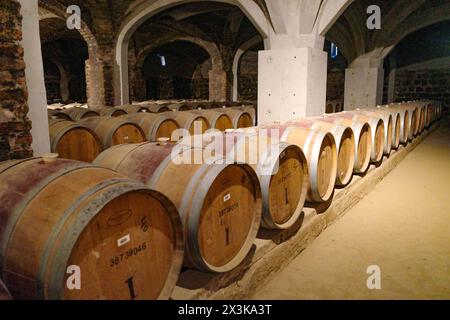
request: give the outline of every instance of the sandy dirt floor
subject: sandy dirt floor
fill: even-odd
[[[433,133],[413,151],[389,174],[378,184],[374,190],[333,225],[327,229],[304,251],[289,265],[255,294],[254,299],[450,299],[450,124],[447,123]],[[366,269],[373,264],[379,266],[381,271],[381,290],[369,290],[366,283],[369,276]]]

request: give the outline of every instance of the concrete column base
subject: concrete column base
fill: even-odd
[[[259,51],[258,74],[258,114],[259,124],[268,123],[275,121],[287,121],[295,118],[320,115],[325,112],[327,71],[327,53],[318,48],[306,47],[301,48],[286,48],[274,50]]]
[[[345,80],[345,86],[344,109],[347,110],[354,110],[358,108],[369,108],[382,104],[383,92],[384,70],[382,67],[365,67],[361,68],[350,68],[346,69]]]

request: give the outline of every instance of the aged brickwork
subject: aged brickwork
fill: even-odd
[[[0,161],[11,159],[25,158],[32,156],[31,144],[32,140],[30,132],[31,127],[31,123],[27,118],[28,107],[27,104],[27,93],[25,77],[25,65],[23,57],[23,49],[20,43],[22,37],[20,7],[19,3],[15,0],[10,0],[6,1],[0,1]]]

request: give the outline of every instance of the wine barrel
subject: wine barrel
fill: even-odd
[[[100,116],[117,117],[124,115],[128,114],[127,113],[123,108],[110,107],[106,107],[104,108],[103,108],[99,111],[100,115]]]
[[[122,109],[128,114],[141,113],[149,113],[151,112],[150,108],[144,105],[127,105],[119,107]],[[168,111],[170,110],[166,110],[164,111]]]
[[[79,120],[91,117],[96,117],[100,115],[98,112],[93,110],[79,107],[74,107],[76,108],[66,109],[60,112],[68,116],[70,120],[75,121],[79,121]]]
[[[174,120],[178,123],[181,128],[188,130],[191,135],[196,134],[200,134],[204,133],[211,128],[209,122],[206,117],[196,114],[189,112],[168,112],[167,115],[174,117]],[[196,126],[198,127],[197,130],[200,132],[196,132]]]
[[[392,136],[394,131],[393,124],[393,119],[391,114],[377,111],[378,109],[373,110],[369,109],[365,110],[366,109],[357,109],[352,113],[360,114],[377,119],[382,119],[384,127],[384,144],[383,142],[384,147],[383,150],[384,154],[389,155],[391,151],[392,147]]]
[[[166,137],[171,139],[172,134],[175,130],[179,129],[178,123],[171,117],[167,114],[143,113],[134,113],[122,117],[139,125],[145,133],[147,141],[156,142],[160,138]]]
[[[160,193],[110,170],[67,159],[49,159],[45,157],[0,163],[0,217],[2,224],[0,231],[0,275],[15,299],[85,300],[110,299],[168,299],[176,283],[182,261],[183,247],[181,222],[175,207],[169,199]],[[78,291],[65,284],[73,284],[78,273],[81,287]]]
[[[192,109],[186,104],[184,103],[174,103],[169,105],[168,104],[167,108],[172,111],[188,111]]]
[[[353,167],[353,173],[362,173],[366,172],[370,164],[371,151],[372,147],[372,136],[371,129],[370,125],[366,122],[361,121],[357,121],[353,119],[345,118],[339,118],[326,115],[322,117],[312,118],[319,121],[340,125],[338,126],[350,127],[354,133],[355,145],[355,155]]]
[[[71,117],[68,114],[61,112],[63,110],[53,110],[49,109],[48,112],[48,118],[51,119],[60,119],[68,121],[72,121]]]
[[[384,151],[384,136],[385,138],[384,122],[381,118],[362,114],[354,111],[349,112],[345,111],[344,112],[338,113],[332,115],[333,117],[344,118],[352,119],[364,123],[369,123],[371,130],[371,140],[372,138],[371,147],[371,162],[376,163],[380,162],[382,159]]]
[[[267,229],[288,229],[297,222],[305,203],[309,180],[307,161],[301,149],[297,146],[284,142],[274,141],[266,135],[260,135],[256,130],[242,131],[237,130],[224,133],[213,133],[210,138],[207,134],[204,138],[206,148],[216,152],[220,150],[222,155],[239,163],[246,163],[252,166],[258,176],[262,192],[263,208],[261,226]]]
[[[432,103],[431,102],[427,102],[426,110],[426,114],[425,127],[428,128],[430,127],[433,122],[434,116],[434,108]]]
[[[410,132],[410,114],[408,110],[404,108],[401,108],[394,104],[389,105],[385,106],[385,110],[392,113],[398,113],[400,120],[400,131],[399,129],[400,135],[399,133],[400,139],[400,143],[405,144],[407,144],[409,140]]]
[[[11,300],[11,296],[8,290],[1,280],[0,278],[0,301]]]
[[[130,143],[137,143],[146,141],[146,137],[144,132],[141,127],[135,123],[121,118],[99,117],[90,117],[77,122],[87,127],[94,131],[101,140],[103,149],[109,148],[114,145]]]
[[[272,132],[277,131],[281,141],[296,145],[300,147],[304,153],[308,164],[309,177],[310,183],[306,199],[310,202],[325,202],[330,199],[333,193],[337,172],[337,151],[335,139],[332,134],[319,130],[296,126],[287,124],[281,125],[267,125],[261,126],[261,129],[265,129],[267,133],[272,136]]]
[[[237,109],[231,108],[223,108],[219,109],[225,114],[232,120],[233,128],[245,128],[252,127],[254,124],[252,117],[248,111],[244,110]]]
[[[91,162],[99,155],[102,150],[102,144],[95,132],[88,128],[79,124],[60,119],[49,119],[49,127],[51,151],[55,153],[58,153],[61,158],[76,160],[87,162]]]
[[[207,120],[210,125],[210,127],[221,131],[225,131],[225,130],[233,128],[233,124],[232,121],[228,115],[224,113],[219,111],[221,109],[218,109],[214,110],[195,110],[189,111],[192,113],[198,115],[200,115],[207,119]]]
[[[202,149],[195,149],[177,144],[144,143],[140,144],[116,146],[105,151],[95,160],[96,164],[113,169],[123,174],[146,184],[151,188],[160,191],[169,197],[177,207],[183,222],[186,246],[185,265],[205,271],[218,273],[230,271],[240,264],[249,252],[255,239],[260,223],[262,206],[261,201],[261,190],[256,174],[250,166],[243,164],[224,164],[223,158],[218,157],[215,164],[213,160],[208,164],[190,164],[192,161],[183,162],[182,159],[191,160],[195,152],[203,153]]]
[[[353,175],[355,159],[355,136],[352,129],[346,125],[342,125],[338,123],[323,121],[319,118],[311,118],[309,119],[305,119],[289,121],[288,124],[304,126],[313,129],[331,133],[335,140],[337,148],[337,164],[336,185],[341,186],[347,185],[350,181]]]
[[[160,113],[172,111],[169,107],[169,105],[167,104],[150,104],[145,106],[151,111],[149,112],[156,113]]]

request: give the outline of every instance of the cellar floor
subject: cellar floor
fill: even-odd
[[[450,125],[449,120],[428,137],[414,150],[363,199],[341,218],[325,230],[283,270],[277,274],[251,298],[258,299],[450,299]],[[379,266],[381,273],[381,289],[368,290],[367,281],[371,274],[367,274],[367,268],[372,265]]]

